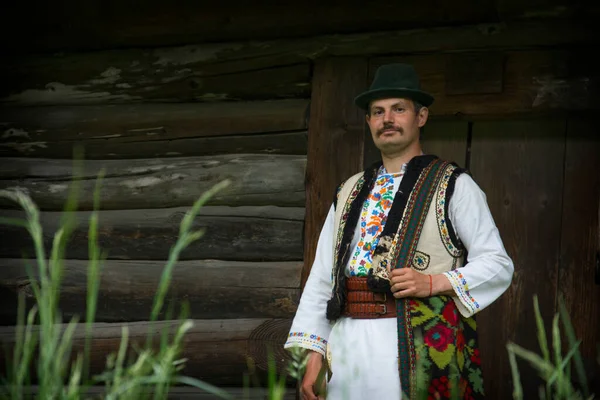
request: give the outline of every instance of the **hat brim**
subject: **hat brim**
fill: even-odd
[[[424,106],[429,107],[434,101],[434,97],[424,91],[409,89],[387,88],[380,88],[364,92],[355,98],[355,104],[362,109],[367,110],[372,101],[384,98],[408,98],[418,102]]]

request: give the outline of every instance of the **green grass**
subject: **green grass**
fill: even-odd
[[[0,196],[17,204],[25,213],[25,219],[0,218],[0,223],[22,227],[28,231],[34,243],[36,265],[27,266],[28,273],[36,304],[26,312],[24,296],[20,295],[16,331],[15,343],[6,365],[7,374],[1,379],[0,398],[17,400],[27,398],[50,399],[86,399],[87,388],[93,385],[102,385],[105,389],[103,397],[107,399],[166,399],[171,385],[185,385],[195,387],[225,399],[232,397],[223,390],[194,378],[180,375],[186,360],[181,358],[183,338],[193,324],[183,313],[176,331],[171,337],[165,332],[161,335],[159,346],[153,346],[153,332],[149,330],[145,347],[139,348],[133,357],[128,357],[129,349],[128,329],[124,326],[118,353],[107,356],[106,367],[102,373],[90,377],[89,369],[91,334],[97,303],[103,260],[107,257],[98,244],[98,214],[101,185],[103,173],[99,174],[94,195],[94,209],[89,220],[89,258],[86,303],[85,338],[84,352],[72,354],[73,335],[80,322],[76,316],[65,325],[59,308],[60,289],[63,276],[66,244],[77,226],[72,211],[77,210],[77,199],[80,188],[77,177],[82,165],[75,162],[75,178],[72,183],[60,227],[54,235],[50,255],[45,254],[42,229],[39,219],[39,210],[28,195],[20,191],[0,190]],[[203,231],[192,231],[193,221],[201,208],[216,193],[230,184],[228,180],[216,185],[197,200],[182,220],[177,241],[171,249],[157,289],[149,319],[154,322],[164,310],[164,303],[174,269],[181,253],[185,248],[202,237]],[[26,393],[33,380],[34,375],[37,388],[35,395]]]
[[[585,370],[579,348],[581,341],[577,340],[573,327],[565,307],[562,296],[559,300],[559,312],[555,314],[552,323],[552,338],[550,344],[547,338],[543,320],[540,311],[537,296],[534,296],[534,306],[537,329],[537,334],[541,355],[526,349],[510,341],[507,346],[513,381],[513,398],[517,400],[523,399],[523,392],[517,360],[519,358],[529,363],[538,373],[545,385],[539,388],[539,398],[546,400],[587,400],[597,398],[589,391]],[[560,327],[561,321],[567,340],[568,349],[565,355],[563,351],[562,334]],[[575,386],[571,373],[574,366],[579,384]]]

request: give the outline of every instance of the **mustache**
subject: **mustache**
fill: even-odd
[[[388,123],[383,125],[383,127],[377,131],[377,134],[380,135],[385,131],[392,130],[397,131],[401,133],[403,132],[403,129],[394,125],[390,123]]]

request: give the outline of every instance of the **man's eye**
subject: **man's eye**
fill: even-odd
[[[404,110],[404,108],[396,108],[395,111],[398,112],[403,112]]]

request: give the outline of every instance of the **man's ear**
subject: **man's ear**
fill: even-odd
[[[419,111],[418,120],[419,118],[418,125],[419,127],[423,127],[426,123],[428,119],[429,111],[430,110],[426,107],[422,107]]]

